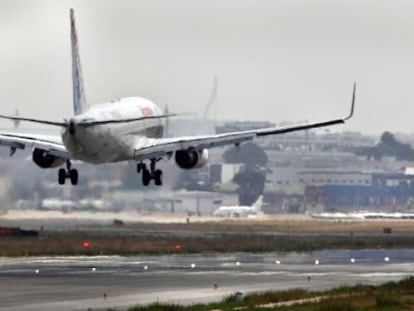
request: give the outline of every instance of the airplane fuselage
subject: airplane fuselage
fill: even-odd
[[[214,212],[213,216],[226,217],[242,217],[246,216],[250,214],[255,214],[256,212],[253,207],[245,206],[222,206]]]
[[[128,122],[105,124],[93,126],[85,126],[78,124],[81,122],[90,121],[97,122],[110,119],[114,120],[133,119],[145,117],[159,116],[163,113],[158,106],[149,100],[137,97],[126,98],[111,102],[95,105],[83,113],[76,116],[70,119],[71,124],[62,131],[62,140],[68,151],[72,153],[75,159],[84,161],[89,163],[98,164],[106,162],[115,162],[128,160],[133,157],[135,149],[140,146],[144,146],[149,139],[154,138],[159,138],[163,136],[163,123],[161,119],[150,119]]]

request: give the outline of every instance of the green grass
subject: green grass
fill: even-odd
[[[242,301],[238,301],[235,295],[229,296],[219,303],[205,304],[198,304],[189,306],[185,306],[166,304],[153,304],[146,306],[135,306],[128,311],[203,311],[220,310],[224,311],[237,310],[262,310],[291,311],[374,311],[385,311],[414,310],[414,276],[397,282],[390,282],[376,287],[364,285],[358,285],[351,287],[343,287],[325,291],[309,291],[300,289],[296,289],[284,291],[268,291],[260,293],[254,293],[246,295]],[[264,307],[265,304],[295,300],[312,298],[313,297],[324,297],[320,302],[307,302],[303,304],[297,304],[290,306],[282,306]]]

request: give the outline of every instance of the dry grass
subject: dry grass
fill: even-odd
[[[252,226],[263,229],[270,229],[271,231],[292,232],[315,233],[346,233],[351,231],[356,232],[366,232],[364,233],[382,231],[382,228],[387,227],[393,228],[394,232],[414,233],[414,220],[383,220],[379,219],[365,220],[322,220],[299,216],[297,217],[290,217],[282,216],[279,218],[276,216],[269,219],[257,220],[252,221],[248,220],[240,220],[236,222],[227,221],[223,223],[227,225],[237,227]]]
[[[300,215],[278,215],[269,217],[253,219],[227,219],[220,221],[193,222],[188,224],[172,223],[139,223],[131,224],[131,227],[140,230],[151,230],[155,231],[164,230],[181,230],[203,232],[214,232],[218,233],[225,232],[233,232],[237,233],[246,232],[252,233],[269,232],[298,233],[348,233],[352,232],[359,233],[380,233],[384,227],[389,227],[393,229],[393,233],[410,234],[414,235],[414,220],[383,220],[379,219],[365,220],[322,220]]]
[[[285,216],[250,220],[244,219],[216,221],[212,222],[174,223],[132,223],[124,226],[102,225],[89,226],[81,231],[54,232],[46,231],[36,238],[1,237],[0,242],[0,256],[45,255],[75,255],[118,254],[122,255],[176,253],[230,252],[235,251],[255,252],[268,251],[309,251],[325,249],[335,249],[348,248],[352,249],[371,248],[414,248],[414,220],[376,220],[339,222],[313,219],[302,216],[296,217]],[[390,227],[394,230],[392,234],[382,234],[383,227]],[[83,247],[82,243],[86,240],[90,243],[90,247]],[[180,250],[175,249],[176,244],[182,245]]]

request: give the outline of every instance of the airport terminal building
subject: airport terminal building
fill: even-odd
[[[279,175],[276,185],[267,187],[268,190],[266,198],[266,202],[272,202],[276,212],[298,212],[327,210],[342,211],[348,211],[364,209],[369,209],[395,211],[406,211],[414,208],[414,175],[403,172],[375,172],[344,170],[332,170],[325,169],[321,170],[310,170],[290,172],[291,179],[286,179],[282,182]],[[285,172],[285,177],[288,176]]]

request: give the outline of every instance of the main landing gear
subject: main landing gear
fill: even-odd
[[[160,160],[161,159],[152,158],[150,164],[150,169],[148,169],[145,163],[141,162],[137,164],[137,172],[142,174],[142,182],[144,186],[148,186],[151,180],[153,179],[156,186],[161,186],[162,184],[162,172],[160,169],[156,169],[156,162]]]
[[[78,183],[78,171],[75,169],[71,169],[71,164],[70,160],[67,160],[66,163],[66,170],[63,168],[59,169],[58,174],[58,181],[60,185],[66,184],[65,183],[65,181],[68,177],[70,180],[72,185],[77,185]]]

